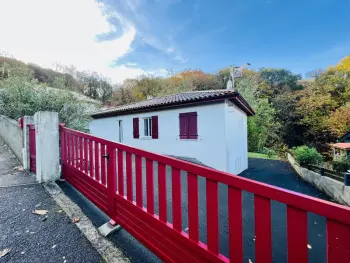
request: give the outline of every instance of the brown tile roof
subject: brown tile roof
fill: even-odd
[[[336,148],[345,149],[343,150],[350,149],[350,143],[336,143],[332,145]]]
[[[117,107],[103,110],[92,114],[91,116],[94,118],[100,118],[121,115],[131,114],[136,112],[153,111],[160,109],[172,107],[179,107],[183,105],[196,104],[201,104],[209,102],[218,101],[227,99],[231,101],[245,112],[246,112],[249,117],[255,114],[253,110],[240,94],[235,91],[222,89],[224,90],[215,90],[197,91],[185,92],[156,98],[138,102]]]

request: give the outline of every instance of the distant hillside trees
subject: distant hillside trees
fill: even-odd
[[[346,56],[334,66],[323,69],[317,69],[307,74],[310,79],[302,80],[300,74],[295,74],[286,69],[264,68],[257,70],[244,69],[242,78],[236,80],[235,87],[251,105],[256,112],[256,116],[248,118],[249,151],[260,152],[267,148],[278,150],[304,145],[314,147],[323,152],[329,151],[329,144],[335,141],[340,136],[350,130],[350,56]],[[0,57],[0,84],[7,89],[2,98],[2,105],[6,105],[8,112],[3,108],[2,112],[16,116],[22,114],[18,109],[26,112],[34,102],[23,101],[23,92],[30,92],[26,88],[39,85],[52,87],[64,90],[75,91],[100,101],[105,105],[116,106],[144,100],[150,96],[155,97],[182,92],[216,89],[225,89],[229,74],[229,68],[223,68],[214,74],[206,73],[198,69],[188,69],[181,72],[173,72],[169,71],[167,77],[158,77],[150,75],[145,75],[112,85],[108,79],[95,72],[79,71],[73,66],[56,65],[57,71],[42,68],[36,65],[24,63],[15,59],[6,57]],[[32,94],[28,97],[42,98],[42,102],[55,101],[49,94],[36,96]],[[72,116],[76,116],[77,110],[72,110]],[[65,98],[69,104],[73,101]],[[63,106],[54,107],[62,110]],[[10,106],[12,102],[17,108]],[[58,101],[64,100],[60,97]],[[8,87],[18,87],[13,89]]]

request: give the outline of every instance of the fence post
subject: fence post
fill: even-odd
[[[325,170],[326,169],[322,167],[320,170],[321,177],[322,176],[324,176]]]
[[[344,175],[344,185],[346,186],[350,186],[350,172],[345,172]]]
[[[38,182],[45,182],[54,181],[59,178],[59,132],[58,113],[54,112],[37,112],[34,116],[36,135],[36,178]]]
[[[30,168],[30,163],[29,140],[29,130],[28,125],[33,124],[34,124],[34,117],[32,116],[24,116],[23,119],[23,151],[22,149],[23,155],[23,167],[25,170],[29,170]]]
[[[108,201],[108,216],[113,220],[114,220],[116,215],[115,210],[115,206],[116,184],[116,174],[117,170],[116,161],[116,148],[110,145],[106,145],[107,147],[107,154],[108,158],[107,163],[107,181]]]

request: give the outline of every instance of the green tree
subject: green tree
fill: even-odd
[[[237,82],[236,88],[252,107],[256,113],[256,115],[248,118],[248,147],[249,151],[256,152],[262,152],[265,147],[273,147],[279,140],[277,133],[279,128],[279,124],[275,120],[275,110],[266,98],[260,98],[258,92],[258,83],[253,79],[249,78],[245,78]]]
[[[85,131],[87,130],[87,123],[89,119],[89,113],[91,109],[91,105],[79,101],[68,91],[55,90],[37,86],[37,82],[33,75],[30,74],[30,70],[27,68],[20,68],[17,66],[10,69],[11,74],[4,80],[0,81],[0,86],[2,89],[0,93],[0,114],[5,115],[11,118],[16,119],[25,115],[33,115],[38,111],[53,111],[58,112],[60,122],[65,123],[68,127]]]

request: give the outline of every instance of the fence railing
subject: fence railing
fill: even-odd
[[[308,212],[317,214],[326,218],[326,231],[327,263],[346,262],[350,257],[350,209],[346,207],[254,181],[212,169],[103,139],[66,128],[61,127],[62,151],[62,176],[103,211],[163,260],[167,262],[243,262],[243,231],[242,196],[245,191],[252,193],[254,197],[255,263],[272,262],[272,229],[271,206],[272,200],[286,204],[286,220],[287,256],[288,262],[308,262]],[[220,234],[224,230],[228,235],[228,252],[224,256],[220,250]],[[219,205],[227,210],[227,225],[223,226],[220,223]],[[206,215],[206,238],[201,238],[202,212]],[[219,204],[219,191],[224,185],[227,190]],[[203,197],[198,194],[204,190],[205,209],[200,209]],[[189,228],[185,229],[185,220]],[[185,203],[188,209],[184,209]]]
[[[344,182],[344,174],[342,173],[331,170],[330,170],[320,167],[312,165],[307,165],[306,167],[307,169],[315,172],[320,174],[320,175],[329,177],[333,179],[337,180],[341,182]]]

